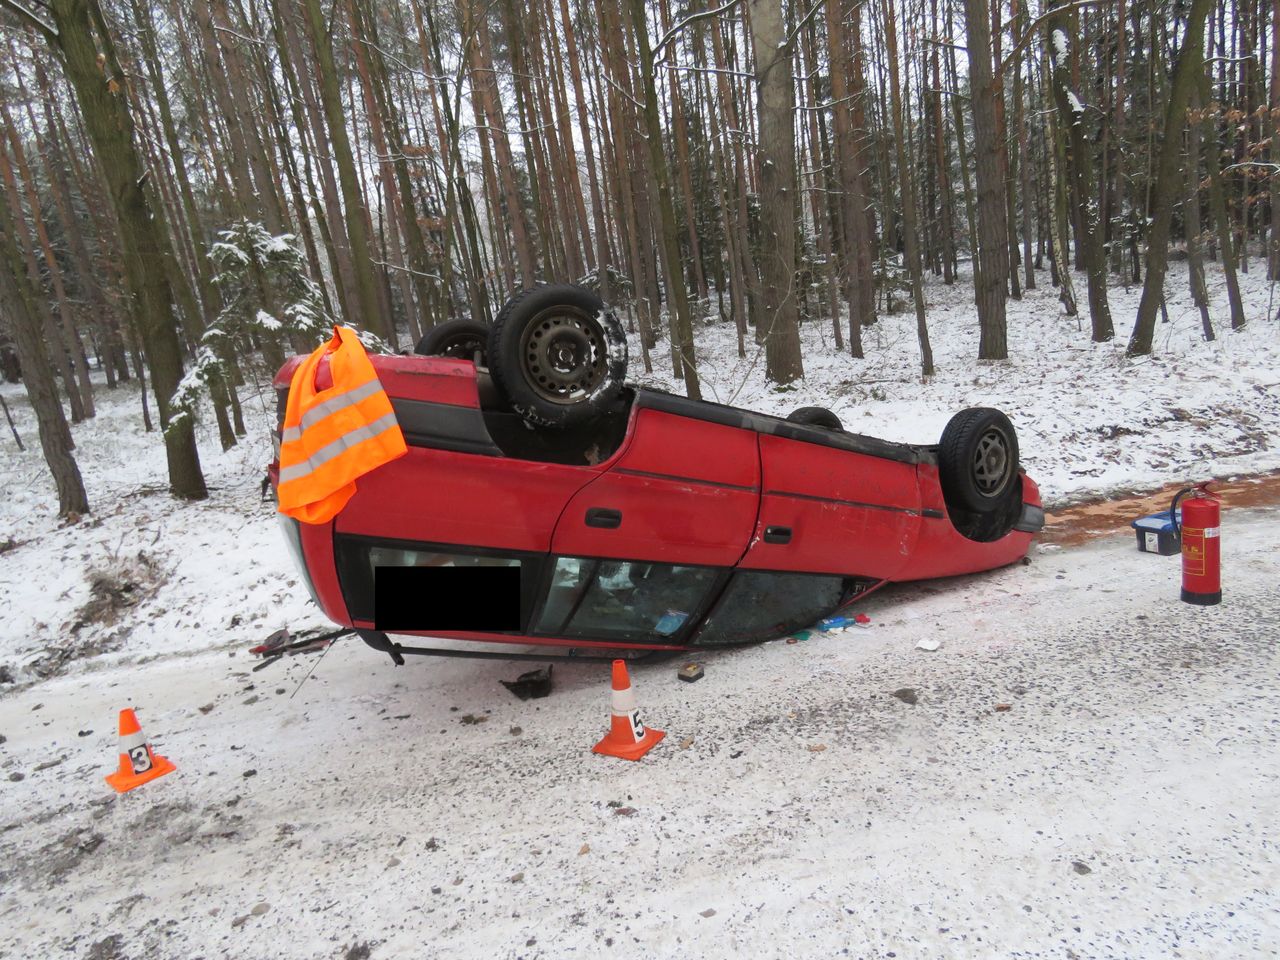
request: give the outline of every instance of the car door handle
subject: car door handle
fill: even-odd
[[[615,529],[619,527],[622,521],[622,511],[606,508],[589,508],[586,513],[585,520],[586,526],[605,529]]]
[[[772,544],[786,544],[790,542],[792,535],[792,531],[790,527],[775,526],[769,526],[765,528],[764,538],[764,542]]]

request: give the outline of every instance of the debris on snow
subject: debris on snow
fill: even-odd
[[[552,673],[554,664],[549,664],[544,667],[523,673],[514,681],[501,680],[502,685],[521,700],[537,699],[548,697],[552,691]]]

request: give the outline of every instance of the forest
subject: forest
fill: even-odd
[[[207,496],[195,436],[196,416],[211,417],[224,451],[246,434],[243,392],[293,353],[311,351],[335,321],[357,325],[390,350],[408,350],[434,325],[461,316],[489,322],[511,293],[542,281],[583,283],[619,309],[639,342],[643,369],[667,368],[691,398],[701,396],[700,337],[715,324],[736,331],[738,356],[759,353],[770,383],[789,384],[806,375],[800,329],[821,324],[839,352],[864,358],[867,331],[888,314],[914,314],[920,377],[934,374],[925,284],[970,284],[980,331],[978,358],[998,362],[1008,355],[1007,303],[1048,284],[1086,342],[1124,339],[1133,358],[1151,353],[1174,259],[1197,307],[1205,340],[1246,324],[1237,275],[1253,270],[1280,277],[1280,243],[1271,218],[1280,188],[1272,139],[1280,122],[1280,15],[1262,0],[1007,0],[732,0],[681,5],[665,0],[594,4],[573,0],[0,0],[0,176],[0,348],[6,380],[24,380],[64,517],[89,510],[68,425],[95,417],[95,392],[142,379],[140,416],[165,446],[170,490],[181,499]],[[1206,261],[1225,278],[1228,310],[1215,316],[1204,288]],[[1142,288],[1136,311],[1112,312],[1108,291],[1118,283]]]

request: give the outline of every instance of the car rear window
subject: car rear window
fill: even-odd
[[[377,567],[515,567],[520,569],[520,596],[521,623],[527,625],[542,572],[545,567],[545,555],[495,551],[479,548],[380,540],[340,534],[335,537],[335,557],[345,602],[353,619],[370,621],[374,620],[374,573]],[[422,603],[431,603],[431,597],[422,597]]]

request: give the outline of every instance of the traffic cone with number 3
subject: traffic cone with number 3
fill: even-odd
[[[106,776],[105,780],[120,794],[176,770],[175,765],[166,758],[155,753],[146,740],[133,709],[125,708],[119,714],[119,767],[116,773]]]
[[[665,736],[665,732],[645,727],[640,718],[625,661],[619,659],[612,661],[611,728],[608,734],[593,747],[593,752],[635,761],[643,756]]]

